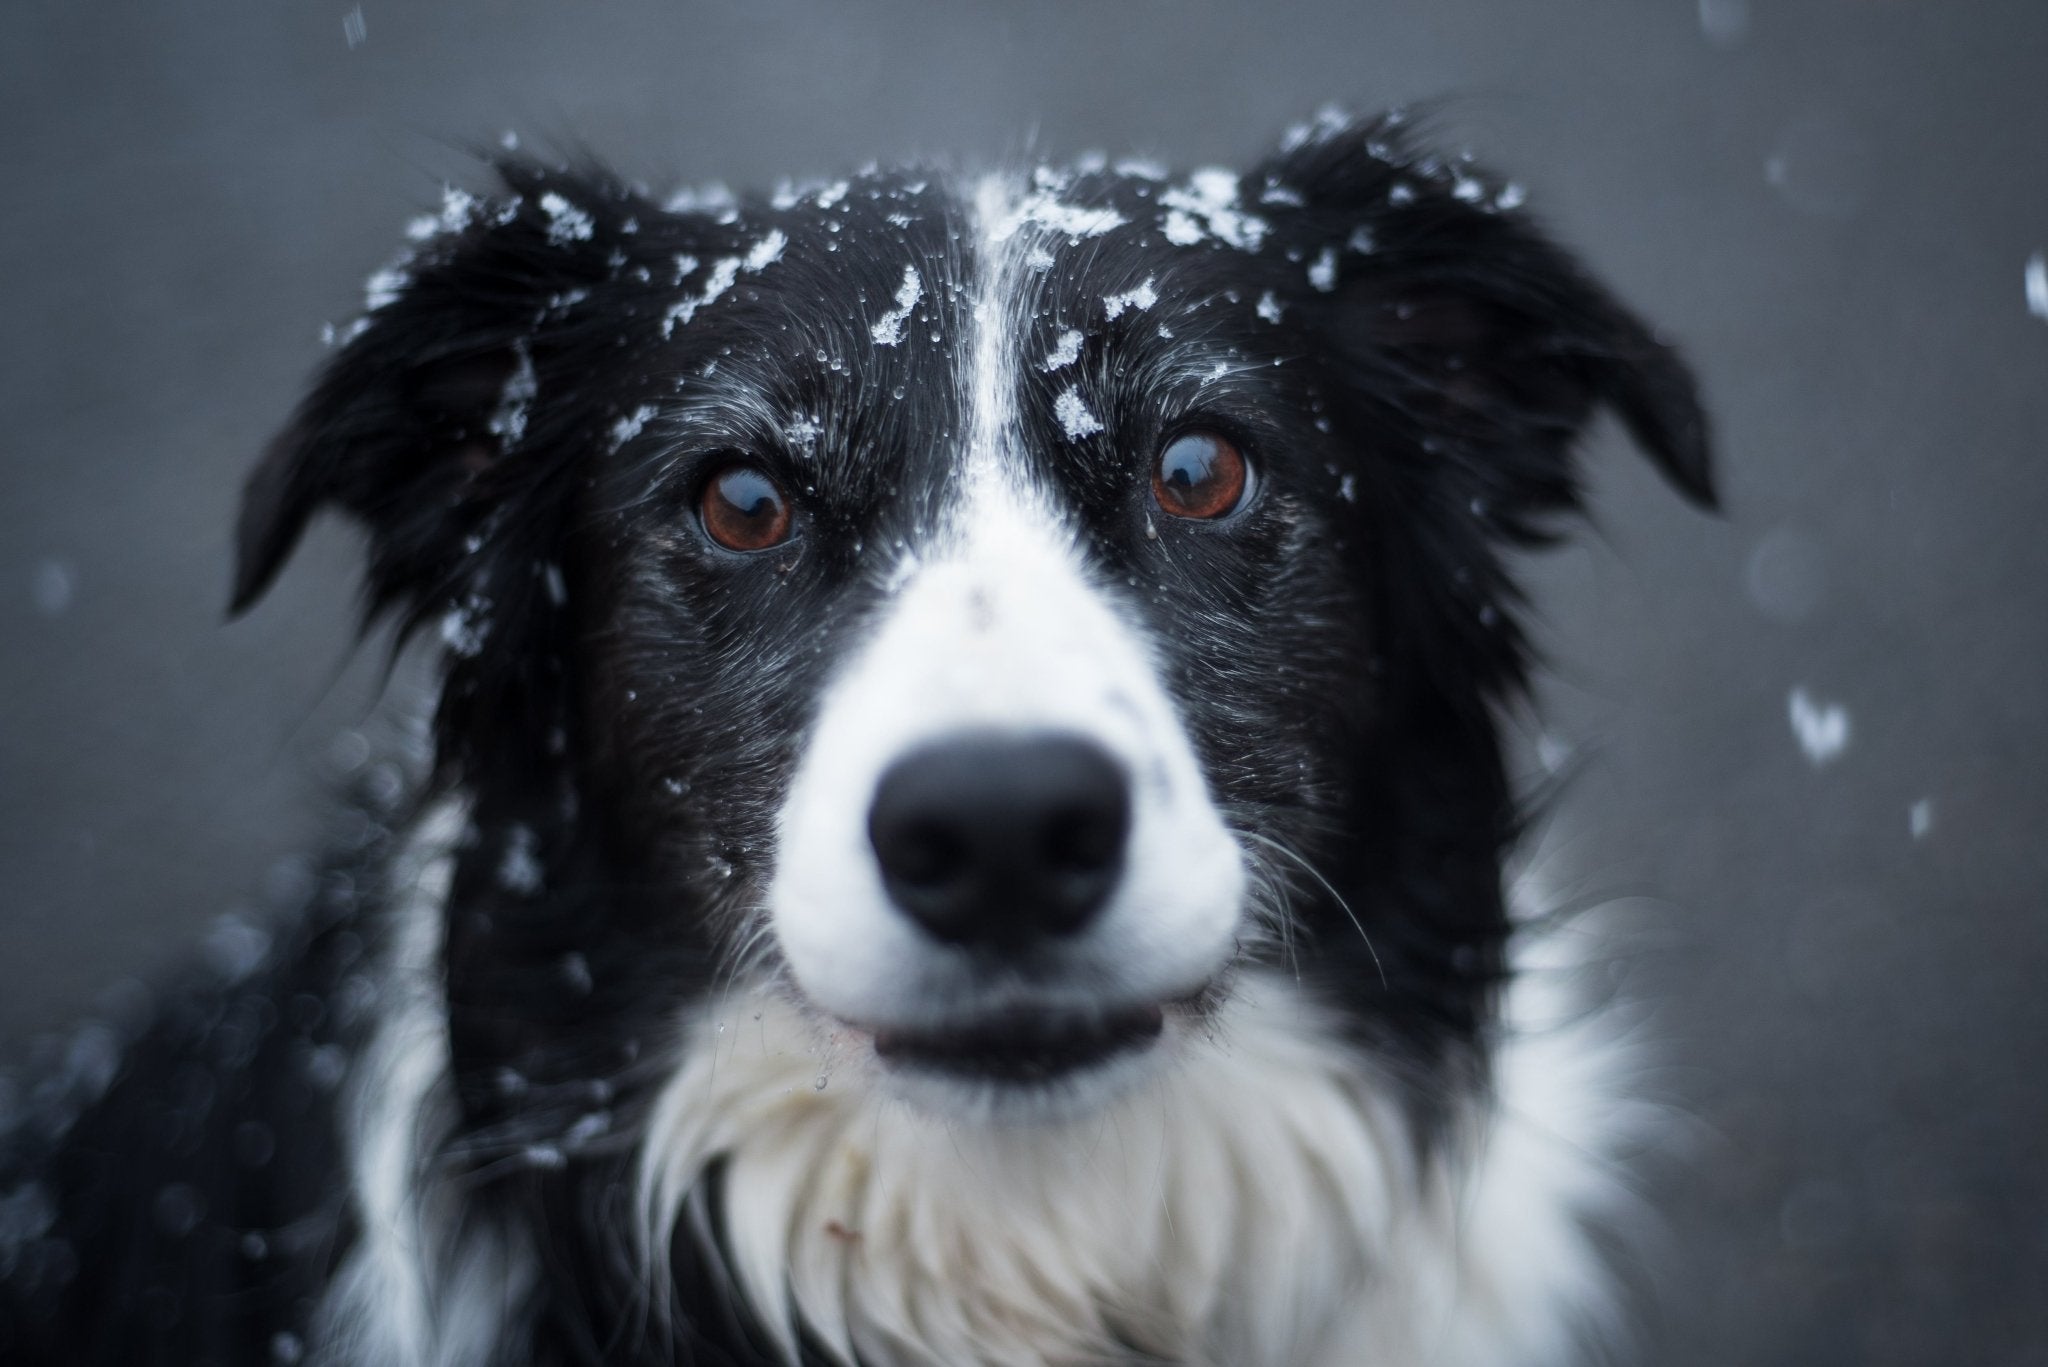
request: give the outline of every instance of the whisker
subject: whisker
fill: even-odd
[[[1243,837],[1264,846],[1294,862],[1321,886],[1337,904],[1354,926],[1365,945],[1377,971],[1383,988],[1387,988],[1389,984],[1383,964],[1362,923],[1346,900],[1310,861],[1278,840],[1254,831],[1242,831]]]

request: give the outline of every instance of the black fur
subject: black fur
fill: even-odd
[[[963,441],[967,292],[931,285],[897,347],[872,346],[868,326],[912,262],[934,283],[970,280],[976,244],[955,186],[931,173],[865,174],[844,192],[669,209],[606,173],[505,161],[502,190],[417,248],[400,289],[341,350],[248,483],[232,606],[259,599],[315,512],[338,508],[368,529],[367,610],[409,634],[439,626],[450,648],[421,802],[459,790],[473,801],[447,914],[444,980],[458,1122],[437,1163],[463,1191],[469,1219],[517,1233],[541,1260],[540,1290],[508,1311],[505,1364],[772,1361],[710,1246],[680,1233],[672,1318],[652,1313],[623,1243],[634,1133],[670,1065],[677,1003],[713,989],[767,876],[775,814],[825,676],[882,600],[863,556],[922,535]],[[1506,968],[1501,856],[1518,826],[1495,721],[1530,664],[1503,553],[1547,539],[1579,500],[1573,443],[1594,411],[1608,407],[1684,495],[1712,504],[1705,424],[1684,365],[1468,165],[1428,158],[1390,120],[1317,129],[1241,178],[1240,202],[1269,228],[1257,251],[1163,240],[1156,179],[1086,168],[1059,190],[1064,204],[1117,210],[1125,226],[1066,244],[1019,311],[1026,355],[1043,355],[1069,326],[1088,334],[1076,368],[1105,431],[1060,441],[1053,378],[1028,366],[1019,377],[1033,460],[1085,530],[1099,570],[1167,648],[1167,682],[1230,822],[1299,850],[1329,885],[1290,870],[1302,973],[1403,1079],[1424,1142],[1440,1105],[1483,1080],[1494,992]],[[324,1049],[353,1055],[376,1008],[356,985],[377,948],[381,845],[351,856],[254,977],[175,995],[88,1099],[39,1094],[0,1155],[0,1344],[8,1363],[289,1362],[351,1237]],[[1260,471],[1258,502],[1226,526],[1147,527],[1147,462],[1162,440],[1195,419],[1238,440]],[[689,509],[708,467],[736,451],[783,473],[804,527],[785,550],[742,560],[706,543]],[[719,301],[673,328],[664,320],[773,230],[787,239],[772,269],[740,269]],[[1106,318],[1102,300],[1150,281],[1161,304]]]

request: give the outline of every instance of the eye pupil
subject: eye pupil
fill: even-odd
[[[1154,498],[1163,511],[1175,516],[1196,519],[1215,519],[1234,511],[1243,501],[1249,485],[1249,466],[1235,444],[1214,433],[1197,432],[1177,437],[1162,450],[1154,476]]]
[[[736,462],[719,469],[707,482],[699,501],[699,516],[706,532],[717,544],[734,551],[765,550],[787,540],[792,525],[788,499],[779,485],[757,467]]]

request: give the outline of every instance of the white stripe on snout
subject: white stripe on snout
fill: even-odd
[[[1132,823],[1121,882],[1097,922],[1066,945],[1062,981],[1034,989],[1097,1007],[1163,1001],[1199,990],[1221,969],[1234,950],[1246,884],[1239,851],[1209,796],[1204,775],[1140,630],[1086,573],[1068,525],[1025,461],[1015,395],[1023,363],[1016,303],[1024,236],[1010,228],[984,250],[964,390],[968,444],[955,455],[958,473],[941,524],[903,566],[874,634],[829,688],[781,817],[769,912],[784,959],[812,1006],[864,1027],[945,1023],[1000,1006],[959,955],[937,944],[889,903],[868,837],[867,816],[880,776],[910,750],[972,731],[1055,732],[1091,739],[1120,760],[1132,783]],[[991,181],[976,196],[984,223],[1002,222],[1002,190]]]

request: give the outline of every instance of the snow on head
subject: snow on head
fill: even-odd
[[[1107,233],[1126,223],[1124,217],[1111,207],[1092,208],[1065,203],[1059,196],[1067,185],[1067,177],[1042,165],[1033,172],[1033,191],[989,224],[988,237],[993,244],[1006,241],[1027,226],[1035,226],[1074,241]]]
[[[656,411],[653,405],[642,404],[633,411],[614,422],[610,430],[611,448],[615,450],[639,435]]]
[[[1808,759],[1817,767],[1830,763],[1846,750],[1851,736],[1850,717],[1845,707],[1838,703],[1818,703],[1801,687],[1794,687],[1788,699],[1789,720],[1798,743]]]
[[[1153,278],[1149,277],[1134,289],[1119,294],[1104,297],[1105,312],[1108,319],[1114,320],[1127,310],[1136,309],[1148,309],[1159,301]]]
[[[727,257],[713,263],[707,272],[702,292],[685,298],[669,308],[663,316],[661,335],[668,339],[678,326],[686,325],[697,312],[715,302],[733,286],[741,270],[756,274],[780,259],[787,245],[787,236],[778,230],[771,230],[742,257]],[[694,258],[678,257],[678,280],[688,273],[681,268],[687,260],[692,270],[696,265]]]
[[[781,231],[771,229],[750,251],[744,261],[745,269],[751,272],[761,271],[780,258],[787,245],[787,238]]]
[[[1257,251],[1269,227],[1264,219],[1244,212],[1238,207],[1239,185],[1237,176],[1226,169],[1210,168],[1194,172],[1186,185],[1169,188],[1160,195],[1160,202],[1168,211],[1162,222],[1162,230],[1169,241],[1177,245],[1194,245],[1210,235],[1224,244],[1246,251]]]
[[[1059,395],[1054,404],[1054,412],[1069,440],[1078,440],[1102,431],[1104,426],[1089,410],[1076,388],[1070,386]]]
[[[514,346],[516,366],[502,388],[498,404],[487,421],[487,430],[502,438],[504,447],[509,450],[522,440],[527,426],[530,407],[538,391],[537,377],[530,353],[523,341]]]
[[[1079,356],[1084,337],[1078,330],[1069,329],[1062,332],[1056,340],[1054,347],[1048,354],[1041,367],[1046,372],[1055,371],[1073,363]]]
[[[895,346],[901,342],[907,322],[922,295],[921,277],[915,268],[906,266],[900,287],[895,296],[895,308],[883,314],[871,327],[871,336],[877,346]]]
[[[409,274],[399,266],[390,266],[376,272],[365,282],[365,311],[374,312],[395,301],[411,282]]]
[[[444,187],[441,209],[438,214],[424,215],[413,220],[406,228],[407,237],[415,241],[424,241],[439,235],[459,231],[470,223],[477,209],[477,202],[474,196],[456,187]]]
[[[1337,255],[1335,247],[1326,246],[1308,267],[1308,281],[1317,291],[1327,293],[1335,290],[1337,282]]]
[[[575,241],[589,240],[594,234],[594,221],[588,213],[555,191],[548,191],[541,196],[537,204],[548,219],[547,238],[550,244],[560,246]]]

